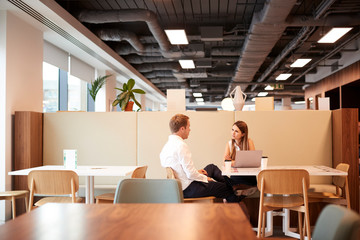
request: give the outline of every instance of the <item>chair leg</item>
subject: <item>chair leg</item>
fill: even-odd
[[[307,234],[305,235],[309,238],[307,239],[311,239],[311,231],[310,227],[309,214],[309,213],[307,206],[305,211],[306,225],[306,230]]]
[[[16,217],[16,203],[15,198],[13,195],[11,200],[12,202],[12,219],[15,219]]]
[[[264,239],[265,237],[265,224],[266,226],[265,221],[266,217],[266,213],[264,211],[262,221],[262,235]]]
[[[303,240],[304,238],[303,232],[302,221],[302,214],[299,210],[298,212],[298,229],[300,237],[300,240]]]
[[[262,222],[263,215],[262,211],[262,207],[261,205],[259,210],[258,225],[258,230],[257,237],[260,238],[261,236],[262,224],[263,220]]]
[[[28,195],[27,193],[24,198],[25,200],[25,204],[26,212],[29,212],[28,206],[29,202]]]

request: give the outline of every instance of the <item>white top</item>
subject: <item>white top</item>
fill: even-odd
[[[347,172],[346,172],[332,168],[331,167],[314,165],[312,166],[306,165],[300,166],[294,165],[292,166],[267,166],[266,169],[304,169],[308,171],[310,176],[348,176]],[[258,168],[231,168],[231,171],[226,171],[226,167],[222,169],[222,175],[241,176],[257,176],[260,171],[264,169]]]
[[[207,176],[200,174],[196,168],[195,168],[191,157],[191,153],[188,146],[180,136],[174,135],[170,135],[167,142],[164,146],[160,154],[160,158],[162,167],[171,167],[175,172],[178,178],[181,182],[183,191],[185,189],[194,181],[208,182],[207,180]]]
[[[25,169],[21,170],[14,171],[7,173],[10,175],[28,175],[30,171],[35,170],[71,170],[75,172],[80,176],[125,176],[130,174],[138,167],[136,166],[77,166],[77,169],[67,169],[62,165],[45,165],[47,166],[43,166]]]

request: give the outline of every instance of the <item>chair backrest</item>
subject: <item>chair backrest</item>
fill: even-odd
[[[176,179],[175,174],[172,168],[170,167],[166,167],[167,177],[167,179]]]
[[[346,180],[346,176],[334,176],[333,179],[333,184],[341,188],[343,188],[345,185]],[[340,171],[348,172],[349,168],[349,164],[343,163],[341,163],[336,166],[337,171],[338,170],[342,170]]]
[[[263,184],[263,193],[276,194],[303,194],[303,190],[307,191],[309,187],[309,174],[306,170],[302,169],[267,169],[261,171],[258,175],[258,189],[262,189]],[[302,188],[304,184],[305,189]]]
[[[78,176],[74,171],[66,170],[34,170],[29,173],[28,178],[28,188],[34,193],[48,195],[60,195],[71,194],[77,192],[79,188],[79,180]]]
[[[360,239],[360,215],[353,211],[344,207],[337,205],[331,205],[326,206],[321,213],[317,220],[315,225],[315,229],[312,236],[313,240],[324,240],[322,239],[331,240],[356,240]]]
[[[131,178],[146,178],[146,173],[148,166],[141,166],[143,167],[139,167],[134,170],[132,175]]]
[[[124,179],[118,183],[117,189],[115,194],[114,203],[179,203],[183,202],[183,194],[181,188],[180,182],[178,180],[170,179]]]

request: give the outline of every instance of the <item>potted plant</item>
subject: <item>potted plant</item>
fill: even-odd
[[[104,76],[99,76],[98,78],[91,82],[91,87],[88,88],[89,92],[89,93],[94,101],[95,103],[96,96],[98,92],[102,87],[105,83],[106,82],[106,78],[110,77],[112,75],[108,75]]]
[[[141,108],[141,104],[135,99],[134,93],[143,94],[146,92],[140,89],[133,89],[133,88],[135,84],[135,80],[134,79],[130,79],[127,81],[128,82],[123,84],[123,88],[122,89],[118,88],[114,88],[121,91],[121,93],[117,95],[117,98],[113,101],[112,105],[115,106],[118,104],[122,111],[132,111],[132,108],[134,103],[140,108]],[[132,100],[134,101],[130,101],[130,99]]]

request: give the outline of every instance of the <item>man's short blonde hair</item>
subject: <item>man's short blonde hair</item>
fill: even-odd
[[[175,114],[170,120],[169,125],[171,133],[175,133],[178,132],[181,127],[185,127],[186,128],[189,118],[188,116],[181,114]]]

